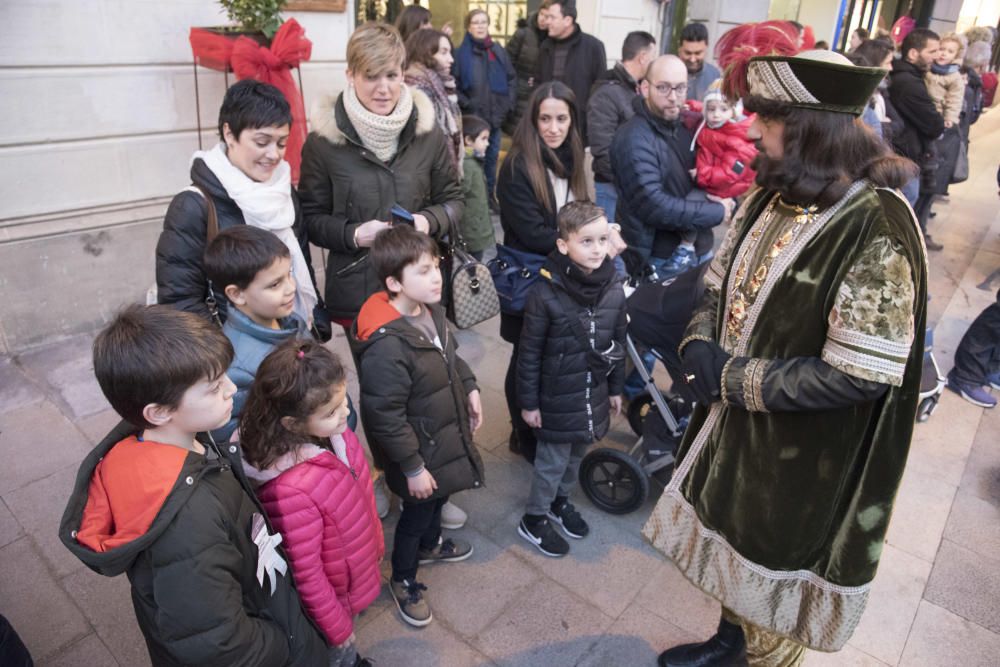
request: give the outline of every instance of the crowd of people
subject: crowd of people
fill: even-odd
[[[292,119],[288,103],[273,86],[246,79],[229,87],[219,113],[219,145],[193,154],[189,186],[169,206],[155,256],[158,305],[125,307],[94,340],[94,369],[102,391],[123,420],[83,462],[60,528],[61,541],[84,563],[104,576],[129,575],[135,612],[153,664],[369,665],[355,648],[354,619],[379,596],[389,492],[399,500],[388,587],[403,622],[420,628],[434,621],[431,600],[419,568],[473,557],[473,544],[447,532],[472,521],[451,499],[487,481],[474,438],[485,418],[511,420],[510,448],[532,462],[532,485],[515,532],[546,556],[563,558],[591,527],[570,500],[582,456],[644,383],[625,367],[626,281],[668,287],[682,275],[705,289],[672,356],[695,407],[679,452],[677,469],[642,533],[688,578],[723,604],[718,633],[707,642],[671,648],[658,658],[662,666],[799,664],[807,648],[835,652],[851,637],[865,604],[906,457],[918,392],[926,311],[925,249],[941,249],[925,234],[934,201],[955,181],[987,91],[983,43],[915,28],[899,45],[857,32],[848,55],[812,48],[810,31],[783,20],[740,26],[719,39],[713,66],[704,25],[685,26],[676,55],[663,55],[649,32],[629,33],[611,70],[601,41],[580,30],[574,0],[545,0],[504,47],[492,39],[484,10],[469,11],[458,48],[422,7],[407,7],[394,26],[367,22],[347,42],[346,88],[322,98],[311,115],[297,188],[283,159]],[[442,299],[441,248],[457,242],[480,260],[493,248],[525,281],[500,313],[499,332],[512,347],[504,384],[508,415],[485,414],[476,377],[462,357]],[[960,392],[999,384],[993,312],[974,335],[976,375],[957,369],[951,379]],[[343,360],[324,346],[339,326],[353,356]],[[317,284],[310,246],[325,250],[324,285]],[[358,405],[347,393],[347,364],[358,369]],[[502,237],[498,246],[490,211],[498,213]],[[512,137],[500,163],[502,133]]]

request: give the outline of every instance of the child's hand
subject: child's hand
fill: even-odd
[[[430,227],[428,219],[423,214],[413,213],[414,225],[415,229],[426,234],[430,234]]]
[[[407,477],[408,492],[416,499],[421,500],[429,498],[438,487],[436,481],[429,471],[424,469],[420,474],[414,477]]]
[[[354,644],[356,640],[356,635],[352,632],[350,636],[342,643],[336,646],[336,648],[341,649],[346,648]]]
[[[615,416],[621,414],[623,402],[621,395],[610,396],[610,406],[612,411]]]
[[[470,428],[473,434],[479,429],[483,422],[483,417],[480,393],[476,388],[468,393],[468,408],[470,423]]]
[[[536,409],[534,410],[522,410],[521,413],[523,419],[527,425],[533,428],[542,428],[542,420],[540,410]]]
[[[948,120],[947,119],[944,123],[944,127],[946,128],[950,128],[953,127],[953,122]]]

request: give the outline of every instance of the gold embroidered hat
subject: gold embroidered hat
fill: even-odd
[[[773,55],[750,58],[746,76],[747,89],[750,95],[796,107],[859,115],[888,71],[878,68],[855,66],[843,55],[827,50],[809,50],[793,56]]]

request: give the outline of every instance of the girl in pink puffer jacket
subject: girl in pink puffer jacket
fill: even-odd
[[[348,409],[345,371],[337,356],[314,341],[292,340],[276,348],[260,365],[243,413],[240,429],[247,476],[258,485],[257,494],[275,528],[279,531],[304,608],[324,634],[330,648],[330,666],[349,667],[363,663],[354,646],[354,618],[378,597],[381,585],[379,566],[384,550],[382,529],[376,510],[368,463],[356,436],[347,426]]]

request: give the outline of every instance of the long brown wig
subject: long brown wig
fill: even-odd
[[[867,128],[860,119],[848,114],[792,107],[787,104],[756,96],[744,98],[745,108],[766,120],[776,120],[784,123],[782,158],[776,160],[767,157],[758,145],[759,154],[752,166],[757,172],[756,181],[761,187],[778,191],[786,200],[802,205],[816,204],[824,208],[836,203],[856,180],[865,179],[878,187],[899,188],[919,172],[914,163],[893,153],[884,141]]]
[[[533,94],[529,102],[530,112],[523,115],[513,135],[511,151],[505,160],[503,168],[513,169],[514,161],[519,155],[523,160],[535,197],[550,213],[554,213],[552,192],[547,173],[546,155],[556,177],[567,179],[574,200],[589,200],[584,169],[584,149],[579,130],[579,113],[573,91],[562,82],[552,81],[540,85]],[[571,125],[565,141],[570,143],[573,164],[571,172],[562,162],[555,151],[547,146],[539,134],[538,125],[541,103],[548,99],[556,99],[566,103],[570,111]]]
[[[289,340],[274,349],[259,366],[240,420],[240,440],[247,461],[261,471],[269,467],[278,459],[306,442],[328,447],[328,443],[319,441],[305,431],[306,420],[321,406],[330,401],[335,390],[346,381],[345,369],[337,356],[314,340]]]

